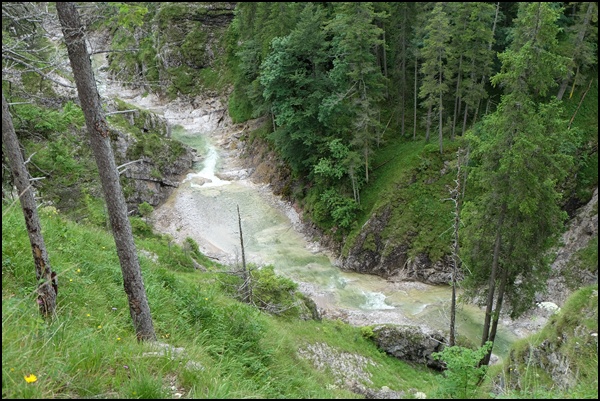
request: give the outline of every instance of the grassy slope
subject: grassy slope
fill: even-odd
[[[437,260],[445,253],[449,252],[450,237],[452,224],[452,202],[448,201],[450,188],[454,188],[456,175],[456,151],[460,145],[460,138],[454,141],[444,140],[444,155],[439,154],[436,137],[427,143],[422,139],[414,141],[403,138],[392,129],[388,131],[385,143],[377,149],[372,163],[373,169],[370,182],[361,192],[361,201],[362,211],[357,220],[344,245],[343,253],[346,254],[366,221],[382,207],[392,206],[392,214],[388,230],[383,234],[394,243],[411,243],[410,257],[422,252],[428,253],[433,261]],[[569,194],[573,193],[577,204],[584,204],[590,200],[593,190],[598,184],[598,82],[595,78],[578,110],[581,99],[588,85],[578,87],[571,98],[566,97],[563,101],[564,120],[569,121],[575,113],[572,128],[580,130],[582,143],[578,157],[578,171],[573,173],[567,184],[565,202],[569,200]],[[444,161],[448,164],[447,168],[448,174],[439,175],[444,168]]]
[[[375,390],[385,385],[394,390],[418,389],[427,393],[434,387],[439,375],[421,367],[412,366],[380,353],[373,343],[363,337],[360,329],[337,322],[295,321],[272,317],[227,296],[220,285],[219,275],[211,272],[210,260],[202,260],[210,272],[194,270],[187,255],[179,247],[169,246],[167,238],[135,239],[139,250],[145,250],[158,257],[157,263],[145,256],[140,257],[145,283],[156,331],[160,341],[185,349],[185,353],[172,359],[167,356],[143,356],[151,350],[149,345],[136,342],[123,288],[120,269],[112,235],[99,228],[77,224],[64,219],[52,209],[41,209],[42,225],[52,267],[59,275],[58,315],[48,324],[39,318],[35,301],[35,275],[23,218],[17,203],[10,208],[3,206],[2,231],[2,352],[3,398],[105,397],[110,398],[167,398],[177,392],[191,398],[345,398],[357,396],[337,386],[334,374],[316,370],[311,363],[297,356],[297,348],[321,341],[342,352],[358,353],[374,361],[378,367],[368,367]],[[27,383],[24,377],[32,373],[37,377],[36,383]],[[197,363],[203,368],[185,367],[189,360]]]
[[[481,391],[490,390],[493,383],[505,385],[504,392],[499,396],[508,396],[512,398],[556,398],[562,394],[565,398],[582,399],[598,399],[598,286],[582,287],[572,295],[558,313],[552,316],[548,323],[540,332],[514,343],[509,358],[502,366],[495,367],[489,374],[493,378]]]
[[[459,145],[459,140],[444,142],[444,152],[441,156],[436,140],[427,144],[424,140],[408,141],[397,138],[390,138],[382,148],[378,150],[373,164],[374,168],[369,185],[361,194],[362,211],[353,230],[349,235],[342,252],[347,252],[366,221],[379,210],[388,206],[392,208],[391,218],[383,234],[385,238],[396,244],[411,243],[409,254],[411,258],[420,253],[427,253],[433,261],[439,260],[449,249],[452,220],[453,203],[446,199],[450,197],[449,188],[453,188],[456,175],[456,151]]]
[[[45,322],[39,317],[35,300],[34,269],[23,218],[18,204],[8,207],[3,204],[2,221],[2,398],[172,398],[178,394],[193,398],[361,398],[340,386],[339,376],[330,370],[320,371],[308,361],[299,357],[297,351],[309,344],[324,343],[340,352],[362,355],[377,364],[365,367],[372,383],[367,386],[376,389],[386,386],[410,396],[415,389],[433,396],[443,380],[439,374],[420,366],[410,365],[382,353],[363,334],[363,330],[337,321],[310,321],[276,318],[229,297],[221,284],[223,279],[209,259],[200,259],[209,271],[202,272],[191,267],[189,255],[163,237],[136,239],[141,261],[145,284],[159,342],[185,349],[184,353],[148,356],[147,352],[155,352],[150,345],[136,342],[129,314],[118,261],[112,236],[104,230],[64,219],[51,208],[40,209],[44,235],[53,268],[59,275],[58,315],[52,322]],[[576,353],[577,365],[585,369],[596,365],[596,374],[588,372],[578,386],[576,393],[558,391],[545,383],[534,381],[520,392],[508,391],[501,396],[521,398],[542,394],[546,397],[569,398],[597,394],[597,352],[577,353],[577,337],[571,334],[569,350]],[[570,319],[558,321],[561,328],[578,326],[579,305],[589,309],[589,290],[564,308],[564,315]],[[539,344],[545,334],[551,339],[557,334],[547,327],[544,333],[523,341]],[[582,323],[597,334],[597,319],[587,319]],[[507,368],[497,366],[491,373],[508,375]],[[490,397],[489,384],[482,388],[481,398]],[[38,379],[28,384],[24,377],[33,374]]]

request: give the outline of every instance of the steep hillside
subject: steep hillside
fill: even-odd
[[[583,287],[573,294],[559,311],[553,315],[546,326],[538,333],[516,343],[501,371],[492,379],[494,392],[499,395],[509,393],[538,398],[552,397],[555,392],[567,393],[574,398],[598,398],[598,286]]]
[[[49,321],[42,321],[37,313],[35,276],[22,214],[17,205],[3,203],[2,220],[2,390],[3,398],[318,398],[436,398],[448,383],[442,374],[425,366],[430,356],[415,347],[415,328],[360,328],[347,325],[338,320],[314,320],[298,315],[276,316],[237,300],[241,278],[225,273],[230,270],[197,253],[191,240],[185,249],[172,244],[169,238],[155,235],[136,235],[136,242],[153,319],[159,341],[154,343],[137,343],[129,312],[113,238],[107,230],[87,224],[75,223],[51,207],[41,208],[40,215],[51,262],[59,277],[57,316]],[[509,363],[492,367],[476,398],[580,398],[597,398],[597,289],[597,285],[577,292],[541,332],[522,341],[513,349]],[[278,302],[290,302],[290,283],[268,274],[268,269],[256,288]],[[425,336],[430,348],[438,351],[440,344]]]

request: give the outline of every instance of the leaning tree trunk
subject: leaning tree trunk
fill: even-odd
[[[32,187],[29,181],[29,177],[14,128],[7,101],[2,94],[2,140],[7,152],[12,175],[19,194],[19,198],[24,216],[32,250],[36,272],[36,278],[38,283],[37,294],[37,301],[41,315],[47,317],[52,317],[56,309],[57,287],[57,280],[56,273],[52,271],[45,245]]]
[[[57,2],[56,6],[66,44],[71,65],[92,148],[98,168],[123,276],[124,288],[128,298],[130,312],[138,340],[155,340],[156,337],[137,255],[130,222],[128,218],[126,202],[122,191],[110,141],[108,125],[103,114],[99,96],[95,82],[90,58],[86,46],[82,26],[74,2]]]

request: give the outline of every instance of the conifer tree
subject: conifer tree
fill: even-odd
[[[322,154],[323,144],[327,142],[327,134],[323,123],[319,121],[319,111],[321,102],[330,92],[326,73],[327,55],[325,34],[323,30],[324,14],[320,6],[309,3],[300,14],[298,23],[289,35],[273,39],[271,52],[261,65],[260,80],[264,99],[271,104],[275,125],[272,137],[283,158],[290,163],[294,173],[301,175],[309,175]]]
[[[123,276],[123,282],[129,305],[130,313],[138,340],[156,340],[153,324],[132,232],[131,224],[128,218],[126,202],[122,191],[110,141],[109,128],[103,113],[85,40],[84,31],[74,2],[57,2],[56,6],[77,87],[78,95],[84,115],[92,149],[97,163],[119,259]]]
[[[330,72],[334,93],[323,102],[321,117],[326,120],[329,127],[340,132],[339,137],[349,142],[356,153],[359,154],[364,166],[365,182],[369,181],[370,158],[379,133],[379,103],[384,97],[385,79],[378,65],[375,55],[375,48],[382,45],[382,30],[373,22],[377,18],[385,18],[385,14],[375,12],[371,2],[344,3],[336,3],[336,16],[328,23],[327,30],[332,36],[331,48],[334,67]]]
[[[23,213],[33,255],[36,277],[38,283],[37,290],[38,294],[37,299],[38,307],[42,316],[46,318],[53,316],[56,309],[58,282],[56,274],[51,267],[42,231],[34,195],[34,190],[29,179],[29,175],[21,151],[18,139],[13,126],[12,119],[7,102],[3,93],[2,98],[2,141],[5,146],[14,182],[19,194],[19,199]]]
[[[443,97],[449,90],[448,82],[451,80],[452,74],[451,68],[448,62],[449,55],[447,51],[449,43],[451,39],[449,18],[445,10],[446,6],[442,1],[435,4],[430,16],[429,21],[425,29],[425,39],[423,49],[421,49],[421,56],[422,60],[421,71],[423,75],[421,86],[419,91],[419,95],[423,100],[422,104],[427,108],[427,128],[426,139],[429,139],[429,130],[434,111],[438,118],[438,137],[440,153],[443,153]]]
[[[462,258],[471,273],[466,279],[467,295],[474,297],[480,294],[479,290],[483,288],[486,310],[481,344],[494,341],[505,298],[508,302],[511,317],[517,317],[531,306],[536,293],[544,288],[549,273],[550,249],[556,244],[566,216],[559,206],[560,195],[556,186],[565,177],[573,158],[566,152],[572,144],[572,130],[567,130],[567,123],[561,117],[558,101],[544,102],[540,101],[556,83],[557,76],[564,68],[567,60],[556,53],[558,27],[556,22],[561,12],[548,3],[520,3],[518,18],[515,22],[515,34],[513,44],[500,57],[502,63],[501,72],[492,77],[492,83],[505,89],[497,110],[486,117],[474,132],[466,134],[470,142],[473,165],[469,174],[469,188],[473,194],[464,205],[462,215],[465,226],[462,235]],[[480,363],[488,365],[492,349]]]
[[[572,5],[574,9],[573,24],[566,29],[567,39],[563,46],[564,49],[563,54],[570,58],[570,62],[565,75],[562,81],[557,96],[560,101],[563,97],[569,84],[573,81],[573,87],[579,82],[583,81],[582,76],[586,76],[585,72],[586,68],[597,63],[597,37],[598,5],[596,2],[577,2]]]

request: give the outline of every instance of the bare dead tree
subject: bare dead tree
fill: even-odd
[[[453,244],[452,255],[453,261],[452,284],[451,316],[450,327],[450,346],[455,346],[455,329],[456,307],[456,278],[459,262],[458,254],[459,250],[459,235],[460,213],[460,196],[461,192],[460,187],[460,176],[461,172],[460,157],[460,148],[457,154],[457,177],[455,181],[456,185],[452,192],[452,198],[454,202],[454,219],[453,223],[454,227]]]
[[[6,149],[15,186],[20,194],[19,198],[24,216],[32,250],[38,284],[37,293],[37,301],[40,312],[46,318],[54,316],[55,311],[58,286],[56,273],[52,271],[42,232],[33,190],[15,131],[7,102],[3,93],[2,98],[2,140]]]
[[[242,285],[241,290],[243,301],[252,304],[252,290],[251,275],[246,265],[245,254],[242,229],[240,212],[239,209],[239,205],[237,205],[237,209],[239,229],[240,243],[241,247],[242,265],[242,275],[243,281]]]
[[[96,160],[120,263],[124,282],[124,288],[128,298],[130,312],[138,340],[156,340],[155,333],[132,232],[131,224],[128,218],[127,207],[120,183],[111,145],[108,125],[102,109],[83,30],[75,3],[69,2],[57,2],[56,6],[77,88],[79,98],[84,115],[92,149]]]

